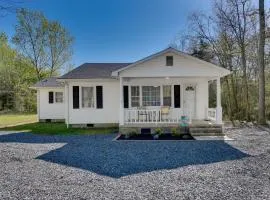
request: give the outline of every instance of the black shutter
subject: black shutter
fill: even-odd
[[[128,86],[123,86],[123,92],[124,104],[124,108],[129,108],[129,93]]]
[[[79,109],[79,86],[73,86],[73,109]]]
[[[54,102],[54,93],[53,92],[49,92],[49,104],[53,104]]]
[[[96,86],[96,96],[97,108],[99,109],[103,108],[103,87],[101,86]]]
[[[180,85],[174,85],[174,107],[176,108],[180,108],[180,107],[181,103],[180,105],[181,100],[180,95]]]

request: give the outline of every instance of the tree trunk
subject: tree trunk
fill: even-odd
[[[245,118],[248,122],[249,121],[251,120],[250,113],[250,109],[249,94],[248,83],[247,70],[246,57],[246,53],[245,44],[243,44],[245,43],[241,44],[241,59],[243,70],[243,77],[244,93],[244,98],[246,102],[245,103]]]
[[[259,32],[259,44],[258,55],[259,75],[259,86],[258,113],[258,123],[260,124],[264,124],[266,123],[265,114],[265,76],[264,72],[265,64],[264,58],[265,38],[265,21],[264,4],[264,0],[259,0],[259,23],[260,27]]]
[[[239,109],[237,97],[236,84],[234,76],[234,74],[233,72],[230,76],[231,83],[232,89],[232,94],[234,102],[233,105],[234,103],[234,109],[231,110],[234,110],[234,117],[236,114],[238,118],[239,116],[238,117],[239,113]],[[233,71],[233,67],[232,60],[231,52],[230,51],[230,55],[228,59],[229,70],[232,71]]]
[[[228,79],[228,77],[223,78],[225,79],[228,92],[228,107],[227,105],[228,110],[228,114],[229,118],[233,125],[234,126],[235,126],[233,114],[232,110],[231,101],[232,103],[231,99],[231,95],[230,86]]]

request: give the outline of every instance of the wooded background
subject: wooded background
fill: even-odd
[[[259,0],[256,5],[253,0],[213,0],[212,13],[208,15],[198,11],[190,14],[188,21],[189,25],[182,30],[174,39],[170,45],[181,50],[206,61],[214,63],[232,71],[232,74],[222,79],[222,103],[224,119],[230,120],[257,121],[263,123],[270,118],[270,72],[269,68],[270,62],[270,30],[268,26],[270,14],[269,10],[265,10],[263,0]],[[36,108],[36,102],[35,91],[28,88],[37,81],[47,77],[56,76],[71,69],[72,48],[74,39],[64,27],[56,21],[50,21],[40,12],[17,8],[17,22],[15,30],[15,35],[11,38],[7,38],[4,32],[0,34],[0,112],[35,112]],[[209,107],[215,107],[215,94],[216,90],[215,83],[209,83],[210,94]],[[14,6],[5,7],[0,5],[0,12],[13,12]],[[10,47],[12,42],[15,48]]]
[[[34,90],[29,89],[29,87],[34,85],[36,82],[48,77],[58,76],[62,73],[67,72],[72,67],[70,63],[72,54],[73,37],[70,34],[59,22],[55,21],[49,20],[40,12],[17,8],[17,23],[15,27],[15,34],[9,41],[5,33],[0,34],[0,113],[15,112],[36,112],[36,95]],[[12,8],[16,5],[12,4],[5,9],[5,12]],[[17,47],[12,49],[10,42]]]

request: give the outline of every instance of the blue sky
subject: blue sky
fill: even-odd
[[[47,18],[57,20],[70,31],[75,38],[74,49],[74,53],[72,63],[77,66],[85,62],[132,62],[167,47],[178,33],[184,30],[187,25],[187,18],[190,12],[201,10],[207,12],[211,12],[211,0],[190,0],[186,1],[182,0],[26,0],[25,7],[43,12]],[[10,36],[14,35],[14,27],[16,22],[16,18],[15,14],[12,14],[0,19],[0,31],[4,31]]]

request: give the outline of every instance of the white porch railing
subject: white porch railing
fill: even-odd
[[[172,108],[168,114],[163,114],[161,111],[161,109],[125,109],[124,112],[124,122],[125,124],[142,123],[178,123],[180,122],[180,118],[181,116],[179,112],[172,112]]]
[[[207,117],[209,120],[216,121],[216,116],[217,112],[216,114],[216,108],[208,108],[207,111]]]

